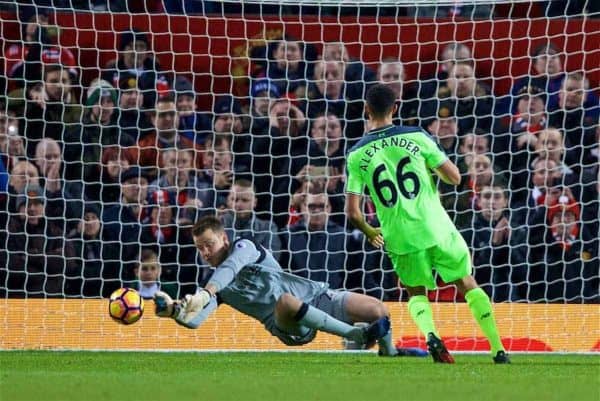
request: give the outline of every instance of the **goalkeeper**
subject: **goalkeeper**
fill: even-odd
[[[364,233],[372,245],[382,248],[385,238],[385,248],[401,281],[410,295],[408,306],[410,315],[426,337],[429,350],[435,362],[455,363],[441,340],[433,322],[432,311],[426,293],[428,289],[436,289],[432,268],[436,270],[445,282],[453,283],[464,296],[473,315],[490,343],[494,363],[509,363],[509,359],[501,343],[489,298],[472,277],[470,252],[465,242],[443,208],[430,169],[434,171],[447,184],[459,185],[461,177],[458,168],[453,164],[430,137],[419,128],[393,126],[392,121],[397,109],[396,96],[392,89],[382,83],[370,87],[366,97],[366,109],[370,131],[347,154],[347,187],[346,212],[351,222]],[[366,222],[361,211],[361,201],[365,185],[376,207],[376,213],[382,228],[374,228]]]
[[[406,348],[396,349],[392,344],[389,316],[386,306],[378,300],[369,296],[342,291],[329,290],[326,283],[313,281],[284,272],[270,252],[246,239],[240,239],[231,244],[220,220],[213,216],[206,216],[196,223],[192,231],[195,244],[203,260],[216,268],[208,283],[193,295],[187,295],[180,301],[173,301],[165,292],[157,292],[155,296],[156,314],[162,317],[172,317],[178,323],[189,328],[196,328],[222,303],[228,304],[239,311],[260,321],[270,333],[287,345],[293,346],[306,344],[314,339],[318,330],[344,337],[368,348],[378,342],[380,356],[422,356],[427,354],[420,349]],[[365,327],[353,326],[356,321],[370,323]]]

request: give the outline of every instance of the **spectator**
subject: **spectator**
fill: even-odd
[[[547,127],[547,121],[546,110],[544,104],[545,100],[545,96],[541,89],[536,87],[525,87],[519,93],[519,99],[516,113],[512,117],[508,134],[498,134],[495,144],[494,152],[500,155],[498,161],[502,168],[510,170],[513,175],[512,180],[511,187],[512,191],[521,189],[526,186],[527,180],[527,166],[530,162],[538,139],[538,133]]]
[[[158,61],[153,55],[147,35],[139,30],[135,29],[124,31],[120,34],[119,49],[119,57],[108,62],[103,70],[102,79],[112,83],[116,88],[122,79],[121,74],[127,72],[136,76],[139,80],[139,88],[144,92],[144,107],[148,109],[153,107],[160,96],[170,88],[172,79],[166,72],[162,70]]]
[[[530,245],[533,249],[530,261],[532,263],[530,281],[533,285],[531,290],[532,300],[552,302],[581,302],[588,296],[597,296],[597,287],[592,294],[586,294],[584,283],[597,277],[598,239],[593,237],[578,221],[580,217],[580,209],[578,203],[563,191],[557,198],[553,197],[548,203],[547,221],[549,228],[543,237],[531,237]]]
[[[118,86],[119,90],[118,125],[123,132],[128,134],[136,141],[145,136],[148,132],[152,130],[152,125],[149,120],[146,113],[141,110],[144,103],[144,94],[139,87],[140,83],[139,79],[136,74],[128,72],[122,72],[119,76]]]
[[[433,115],[433,117],[426,121],[425,125],[427,130],[439,144],[442,149],[448,156],[451,161],[455,162],[457,157],[458,137],[458,127],[455,115],[455,102],[448,100],[444,100],[438,105],[434,102],[430,103],[428,115]]]
[[[505,187],[496,185],[487,185],[482,187],[476,200],[475,211],[472,223],[465,229],[461,230],[463,237],[472,250],[474,270],[474,275],[482,287],[494,301],[517,301],[525,298],[527,289],[523,287],[527,279],[525,260],[527,256],[526,241],[527,231],[523,228],[518,226],[512,221]]]
[[[187,148],[181,149],[164,149],[160,151],[160,155],[163,167],[159,173],[158,177],[150,186],[150,197],[154,196],[154,191],[166,191],[168,198],[179,210],[176,216],[177,223],[181,225],[188,225],[196,221],[198,212],[207,208],[211,208],[214,196],[214,191],[211,187],[209,182],[202,180],[196,172],[194,158],[196,154],[195,150]]]
[[[328,198],[325,193],[315,194],[306,194],[306,196],[302,211],[305,218],[282,233],[282,242],[286,251],[282,256],[282,261],[286,262],[289,269],[295,274],[314,280],[329,282],[331,289],[343,288],[343,271],[345,264],[345,233],[342,227],[328,221],[329,205]],[[326,250],[322,245],[326,243]]]
[[[87,183],[99,182],[100,177],[100,164],[103,147],[118,145],[122,147],[131,147],[135,145],[134,139],[126,133],[121,131],[117,125],[117,92],[108,82],[101,80],[94,80],[87,93],[86,108],[81,126],[77,125],[65,134],[65,157],[68,167],[65,171],[67,179],[82,180]]]
[[[304,98],[306,92],[307,78],[311,76],[312,70],[312,63],[315,59],[312,47],[290,36],[285,36],[279,40],[275,41],[271,47],[267,59],[267,64],[264,70],[258,74],[258,77],[263,77],[270,78],[278,88],[280,93],[298,99]]]
[[[589,152],[595,143],[595,134],[587,128],[593,125],[593,121],[598,121],[598,113],[600,106],[597,101],[597,97],[589,95],[589,82],[580,72],[567,74],[563,82],[558,96],[559,100],[558,108],[550,112],[549,125],[556,128],[564,130],[565,134],[566,160],[567,164],[578,171],[581,165],[588,165],[593,163],[593,157]]]
[[[323,192],[317,193],[307,193],[302,209],[303,219],[282,232],[282,266],[286,266],[295,274],[312,279],[327,282],[332,289],[345,288],[355,290],[371,291],[377,287],[371,275],[364,272],[364,266],[372,266],[372,260],[363,260],[362,243],[363,238],[356,239],[351,236],[340,226],[336,224],[329,219],[330,208],[328,196]]]
[[[178,130],[179,120],[176,109],[174,96],[170,95],[158,99],[154,113],[151,118],[151,122],[155,129],[154,133],[149,133],[138,141],[138,145],[140,149],[139,158],[140,165],[156,170],[163,167],[158,151],[161,149],[184,147],[195,149],[200,153],[194,158],[198,167],[201,166],[201,161],[200,152],[203,148],[202,146],[181,135]]]
[[[307,117],[314,118],[319,115],[329,113],[333,113],[341,120],[345,121],[344,132],[346,138],[351,139],[361,138],[364,133],[363,109],[364,109],[362,97],[358,97],[357,94],[350,91],[344,80],[345,73],[344,68],[344,63],[337,61],[318,61],[315,66],[313,79],[315,81],[309,85],[307,96],[307,101],[304,102],[302,107]]]
[[[477,131],[477,133],[468,133],[461,138],[458,150],[457,165],[462,176],[464,177],[467,175],[469,167],[473,159],[476,155],[486,155],[490,154],[490,137],[481,131]]]
[[[134,274],[136,278],[135,282],[128,283],[124,286],[137,290],[144,299],[153,299],[154,295],[157,291],[161,291],[166,292],[169,296],[177,298],[178,293],[176,283],[162,283],[161,280],[162,269],[160,260],[155,252],[149,249],[142,249],[139,260],[134,269]]]
[[[196,94],[192,84],[185,76],[178,76],[175,81],[174,86],[176,97],[176,107],[179,118],[179,127],[181,134],[193,143],[204,144],[205,139],[211,130],[211,123],[206,115],[197,111]]]
[[[394,123],[399,125],[416,126],[418,125],[419,110],[420,104],[417,93],[417,89],[410,83],[406,81],[405,71],[404,66],[400,60],[394,59],[384,59],[380,65],[377,74],[378,81],[382,83],[386,83],[392,88],[398,99],[398,109],[397,113],[394,117]]]
[[[0,192],[5,192],[8,179],[8,172],[12,170],[13,166],[26,156],[23,139],[19,134],[19,121],[16,117],[15,113],[11,110],[7,110],[2,102],[0,102],[0,169],[3,169],[5,175],[0,175]]]
[[[591,154],[596,156],[596,161],[589,167],[583,168],[580,175],[579,184],[573,186],[576,192],[576,198],[581,200],[582,218],[583,224],[587,226],[589,231],[594,235],[598,233],[600,237],[599,227],[600,221],[598,218],[599,214],[598,208],[600,201],[600,163],[597,158],[599,154],[600,142],[600,125],[597,125],[595,129],[597,143]]]
[[[67,245],[73,249],[76,267],[67,274],[66,290],[68,295],[84,297],[108,297],[112,292],[120,287],[120,282],[115,279],[119,277],[120,261],[120,255],[114,252],[114,248],[105,243],[107,233],[103,230],[103,226],[100,219],[101,213],[98,205],[94,203],[86,203],[83,218],[78,223],[77,227],[70,231],[66,237]]]
[[[343,62],[344,66],[344,70],[345,74],[344,79],[348,86],[348,90],[351,98],[364,98],[366,93],[366,87],[371,83],[375,82],[377,78],[375,73],[360,60],[351,58],[345,45],[341,42],[324,42],[321,58],[325,61]]]
[[[303,219],[302,212],[303,205],[305,201],[306,195],[310,192],[323,192],[323,181],[304,179],[298,188],[293,194],[290,199],[289,208],[289,218],[286,227],[290,227],[299,222]]]
[[[281,97],[278,86],[273,83],[269,78],[256,79],[252,85],[250,94],[251,96],[251,111],[250,134],[259,135],[268,132],[269,122],[269,112],[274,102]]]
[[[233,153],[234,163],[235,170],[239,172],[247,172],[252,162],[252,159],[250,151],[252,139],[250,134],[245,132],[241,117],[242,111],[238,101],[232,96],[227,95],[222,97],[215,103],[213,129],[214,133],[231,136],[230,140]]]
[[[474,156],[472,161],[468,168],[468,174],[466,182],[464,182],[459,195],[455,197],[453,204],[449,204],[449,200],[453,198],[452,192],[441,194],[442,204],[449,210],[449,214],[456,213],[454,220],[458,228],[465,227],[470,224],[471,217],[468,212],[475,210],[479,207],[479,203],[478,199],[482,189],[489,186],[499,186],[504,187],[506,184],[504,177],[495,170],[489,157],[483,154]]]
[[[122,148],[116,145],[108,146],[102,149],[101,161],[98,167],[99,173],[99,181],[86,183],[84,189],[85,197],[90,200],[101,201],[102,204],[109,206],[120,201],[121,195],[120,174],[134,164],[137,157],[137,153],[134,149],[128,148]]]
[[[177,272],[180,265],[191,265],[195,263],[196,255],[190,229],[186,229],[186,225],[180,224],[176,221],[176,207],[168,192],[159,189],[151,194],[148,208],[149,220],[148,224],[144,226],[141,236],[146,246],[150,246],[158,253],[160,263],[163,269],[163,275],[173,282],[177,277]]]
[[[43,181],[43,185],[47,201],[45,209],[45,214],[48,219],[54,221],[58,225],[67,224],[68,228],[63,228],[63,232],[66,232],[77,224],[78,219],[80,219],[83,206],[83,189],[81,183],[74,181],[64,179],[63,159],[60,147],[55,140],[48,138],[43,138],[37,145],[35,152],[35,162],[40,173],[40,177]]]
[[[25,17],[22,23],[22,40],[9,46],[5,53],[4,71],[9,80],[8,90],[12,90],[16,87],[23,87],[28,82],[41,81],[41,64],[61,64],[68,67],[72,80],[77,80],[78,74],[76,67],[76,58],[70,49],[60,46],[56,46],[58,31],[57,27],[49,25],[49,8],[36,7],[36,11]]]
[[[70,269],[74,254],[72,249],[64,240],[64,232],[61,226],[45,218],[45,200],[43,188],[31,186],[26,188],[24,192],[16,201],[17,214],[11,216],[9,223],[7,248],[8,258],[7,287],[9,294],[31,297],[64,297],[64,278],[66,270]]]
[[[559,166],[563,174],[569,173],[570,170],[563,162],[564,149],[562,133],[558,130],[553,128],[548,128],[539,132],[534,148],[536,157],[554,160]]]
[[[259,218],[255,215],[256,201],[255,191],[251,181],[244,179],[236,179],[233,184],[229,193],[228,200],[228,210],[223,214],[221,218],[226,231],[232,241],[236,238],[240,238],[249,239],[271,251],[278,261],[281,248],[281,243],[277,231],[277,226],[273,223]]]
[[[345,141],[342,135],[341,121],[333,114],[329,114],[317,117],[312,124],[310,131],[311,137],[308,148],[305,153],[307,157],[298,156],[293,159],[292,171],[297,171],[301,165],[300,171],[295,175],[296,181],[292,187],[292,191],[297,182],[304,180],[322,181],[321,185],[325,185],[332,208],[331,218],[338,224],[343,226],[345,222],[344,207],[345,198],[343,188],[343,181],[345,166],[345,154],[346,150]]]
[[[17,197],[22,194],[27,186],[33,186],[35,187],[40,186],[39,174],[35,165],[25,160],[23,160],[16,163],[10,172],[7,191],[8,195],[7,202],[7,207],[3,207],[2,210],[11,213],[17,213],[16,204]]]
[[[457,61],[466,60],[472,60],[473,58],[471,50],[467,45],[456,42],[451,42],[444,46],[439,54],[437,65],[437,71],[434,77],[427,78],[421,82],[422,85],[419,97],[423,100],[429,100],[433,98],[438,91],[438,88],[446,85],[446,81],[449,75],[449,72],[452,67]]]
[[[441,99],[446,98],[451,98],[456,100],[456,109],[455,111],[458,122],[458,131],[460,135],[479,129],[487,132],[491,129],[492,121],[492,99],[490,90],[476,80],[474,67],[471,60],[462,60],[456,62],[451,66],[447,80],[446,86],[441,86],[438,90],[437,97]]]
[[[531,171],[529,187],[520,191],[519,193],[512,193],[511,200],[511,208],[517,223],[521,225],[531,223],[539,207],[543,206],[546,195],[549,190],[562,182],[562,175],[556,161],[548,159],[538,158],[531,163]],[[525,191],[525,194],[520,193]]]
[[[3,70],[5,75],[14,81],[17,80],[16,85],[11,85],[11,90],[16,86],[22,87],[25,82],[17,82],[24,77],[25,73],[24,69],[31,46],[41,47],[42,44],[47,45],[51,43],[50,35],[48,29],[48,22],[49,24],[48,13],[49,9],[45,8],[39,8],[37,12],[32,13],[25,16],[21,15],[21,36],[22,40],[8,46],[4,53],[4,66]]]
[[[232,163],[233,158],[231,150],[231,143],[228,136],[220,135],[215,135],[204,144],[208,147],[204,153],[202,162],[204,167],[196,174],[199,181],[197,186],[201,188],[208,188],[209,192],[202,195],[203,208],[211,210],[221,210],[226,208],[228,194],[233,180],[234,174]]]
[[[35,85],[28,88],[25,110],[25,117],[28,124],[21,124],[27,143],[27,153],[29,157],[33,157],[38,143],[42,138],[48,138],[62,142],[66,131],[82,121],[82,108],[76,101],[76,97],[72,92],[71,79],[66,68],[60,65],[53,64],[44,66],[43,70],[44,76],[44,81],[42,85]]]
[[[140,244],[148,242],[148,238],[142,236],[142,228],[150,219],[147,203],[148,180],[145,171],[135,165],[121,172],[120,177],[122,195],[120,204],[115,205],[105,208],[102,218],[107,235],[105,246],[112,246],[118,250],[118,254],[123,264],[121,271],[122,276],[114,278],[129,280],[133,277],[127,277],[133,270],[133,265],[137,260]]]
[[[558,94],[562,84],[565,75],[563,71],[563,63],[560,56],[560,51],[558,47],[551,43],[547,43],[535,48],[531,57],[532,60],[533,74],[522,78],[516,82],[512,89],[511,94],[514,99],[520,100],[518,95],[523,88],[531,86],[540,88],[547,98],[547,104],[544,105],[547,110],[553,110],[557,108],[558,102]],[[503,111],[510,112],[514,111],[516,105],[513,103],[508,109]]]
[[[535,145],[535,140],[532,136],[547,126],[547,115],[545,105],[545,94],[539,87],[529,86],[521,89],[518,93],[518,100],[516,112],[514,114],[510,126],[511,133],[516,134],[521,134],[517,139],[519,149],[524,144],[533,142]]]
[[[348,264],[346,260],[346,246],[347,236],[343,228],[334,223],[329,221],[328,216],[330,209],[327,193],[313,194],[309,193],[306,196],[302,211],[305,218],[282,233],[282,241],[284,252],[282,256],[282,266],[287,266],[292,273],[317,281],[328,282],[331,288],[335,289],[344,288],[344,271]]]
[[[287,222],[286,214],[289,203],[290,186],[292,185],[291,178],[297,174],[301,166],[294,162],[295,159],[305,160],[308,143],[306,118],[300,109],[287,99],[279,99],[272,104],[269,115],[269,130],[261,135],[254,135],[252,143],[253,166],[252,170],[258,198],[259,212],[271,212],[278,227],[283,227]]]
[[[342,132],[342,124],[336,115],[332,113],[327,113],[329,114],[317,116],[313,121],[310,128],[310,140],[306,149],[302,151],[299,147],[294,150],[299,154],[293,160],[294,167],[291,168],[296,171],[303,168],[308,164],[315,166],[326,167],[337,174],[342,173],[344,167],[346,147]]]

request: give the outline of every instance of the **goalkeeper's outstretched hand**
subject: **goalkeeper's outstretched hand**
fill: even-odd
[[[211,298],[211,294],[205,289],[200,289],[196,294],[192,295],[187,294],[181,302],[180,310],[177,314],[177,318],[181,321],[186,324],[191,321],[201,313],[205,306],[209,304]]]
[[[176,306],[175,301],[166,293],[161,291],[157,291],[154,296],[155,306],[155,312],[157,316],[162,317],[174,317],[176,310]]]

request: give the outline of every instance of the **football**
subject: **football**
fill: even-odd
[[[144,300],[136,290],[129,288],[121,288],[111,293],[109,300],[109,313],[112,318],[119,323],[127,325],[135,323],[142,317],[144,308]]]

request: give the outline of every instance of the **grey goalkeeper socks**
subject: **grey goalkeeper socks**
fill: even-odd
[[[378,338],[379,351],[380,355],[389,356],[393,356],[397,354],[397,352],[396,348],[392,343],[392,333],[391,329],[390,329],[387,334],[379,339]]]
[[[307,304],[304,304],[296,316],[298,323],[307,327],[323,331],[328,333],[337,335],[360,343],[364,343],[364,330],[336,319],[328,314],[318,309]],[[300,313],[305,312],[303,315]]]

